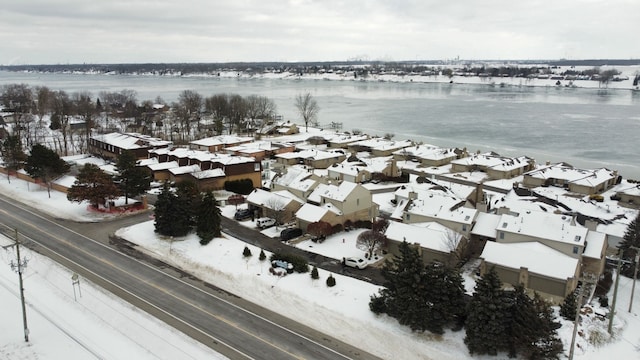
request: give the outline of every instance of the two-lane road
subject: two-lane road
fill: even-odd
[[[79,274],[139,307],[232,359],[374,359],[374,356],[255,305],[194,280],[184,281],[165,269],[160,269],[126,255],[59,224],[57,220],[20,205],[0,196],[0,223],[19,230],[22,240],[29,246],[61,263]]]

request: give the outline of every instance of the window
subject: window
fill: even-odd
[[[467,226],[468,225],[464,224],[462,226],[462,231],[467,231]]]
[[[356,205],[359,206],[360,204],[359,199],[360,198],[356,199]]]
[[[254,171],[260,171],[260,163],[254,163]]]
[[[499,238],[502,239],[504,239],[504,232],[500,232],[499,234]]]
[[[579,247],[578,246],[574,246],[573,248],[573,252],[574,254],[578,254],[579,250]]]

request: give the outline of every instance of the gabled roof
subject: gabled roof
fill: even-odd
[[[458,156],[457,155],[454,148],[442,148],[432,145],[427,144],[418,145],[404,148],[393,152],[394,155],[407,156],[411,156],[422,159],[431,160],[438,160],[445,159]]]
[[[176,175],[189,174],[201,171],[200,166],[198,165],[190,165],[186,166],[176,167],[168,169],[171,174]]]
[[[148,166],[149,169],[153,171],[166,170],[174,168],[179,167],[178,162],[176,161],[169,161],[171,162],[166,162],[150,164]]]
[[[284,190],[273,192],[266,191],[258,188],[256,188],[247,196],[246,201],[269,209],[276,210],[282,210],[280,209],[273,209],[273,206],[277,205],[280,206],[285,207],[289,204],[294,201],[303,204],[304,202],[288,191]]]
[[[134,133],[114,133],[102,134],[93,136],[91,138],[104,143],[115,146],[122,149],[131,150],[153,147],[168,146],[172,144],[172,142],[163,140],[145,135]]]
[[[454,250],[462,237],[460,234],[446,227],[434,222],[430,222],[414,224],[408,224],[392,221],[384,232],[388,239],[401,242],[406,241],[411,244],[419,244],[421,247],[447,253]]]
[[[468,208],[463,206],[466,200],[462,200],[457,197],[434,191],[430,191],[422,193],[418,193],[418,197],[414,199],[406,210],[407,213],[439,219],[446,221],[451,221],[463,224],[472,224],[476,217],[478,212],[476,209]]]
[[[497,230],[496,232],[501,216],[499,215],[481,212],[479,212],[476,219],[476,222],[470,234],[496,239]]]
[[[358,184],[346,181],[343,181],[339,186],[331,185],[319,186],[323,184],[321,184],[317,187],[310,196],[316,194],[319,198],[320,201],[316,201],[321,203],[321,198],[325,198],[335,200],[341,202],[345,200],[356,188]]]
[[[535,170],[525,173],[525,176],[540,179],[560,179],[570,183],[574,183],[579,185],[594,186],[615,178],[617,176],[616,172],[605,168],[602,168],[594,170],[578,169],[564,163],[558,163],[547,166],[541,167]]]
[[[181,148],[167,149],[157,149],[148,151],[151,154],[159,154],[197,160],[202,162],[209,161],[213,163],[219,163],[223,165],[228,165],[248,163],[254,163],[256,162],[255,158],[251,157],[238,156],[234,155],[217,153],[211,153],[207,151],[189,149],[180,147]]]
[[[475,165],[496,170],[507,171],[528,166],[532,159],[526,156],[514,157],[514,158],[499,156],[501,155],[491,152],[488,153],[476,154],[466,157],[460,159],[452,160],[451,163],[469,166]]]
[[[547,246],[538,242],[510,243],[507,244],[488,241],[480,257],[489,263],[506,267],[512,269],[518,270],[522,267],[527,268],[529,272],[545,276],[556,279],[565,280],[574,276],[579,265],[579,259],[573,258]]]
[[[206,146],[208,147],[218,145],[225,145],[236,144],[244,142],[248,142],[254,139],[250,137],[241,137],[229,135],[220,135],[220,136],[204,138],[199,140],[192,141],[190,144],[201,146]]]
[[[226,176],[225,172],[222,169],[219,168],[215,169],[206,170],[202,171],[197,171],[190,174],[195,178],[199,180],[211,178],[224,177]]]
[[[318,182],[310,178],[313,174],[310,172],[300,168],[288,167],[287,172],[276,177],[272,180],[274,184],[280,185],[288,188],[306,191],[312,188]]]
[[[497,231],[503,231],[543,239],[576,245],[584,246],[588,229],[578,225],[571,225],[572,221],[572,216],[561,215],[536,211],[527,211],[517,216],[503,214],[498,224]]]
[[[293,152],[288,152],[274,155],[275,157],[285,159],[308,159],[319,160],[339,158],[344,155],[343,153],[327,151],[318,150],[314,149],[308,149],[303,151]]]

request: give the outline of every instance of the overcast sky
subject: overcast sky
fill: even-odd
[[[317,61],[370,60],[402,60],[489,59],[545,59],[640,58],[640,0],[358,0],[50,0],[0,0],[0,64],[132,63],[151,62]]]

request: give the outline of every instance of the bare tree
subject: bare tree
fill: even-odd
[[[15,125],[14,128],[14,133],[18,138],[22,139],[22,132],[26,127],[25,123],[32,121],[32,116],[31,112],[34,106],[33,93],[30,87],[26,84],[10,84],[4,86],[0,98],[4,108],[12,111]]]
[[[298,94],[295,99],[295,106],[297,109],[305,124],[305,128],[308,133],[308,124],[310,123],[314,124],[317,123],[317,115],[320,109],[316,101],[309,92],[302,94]]]
[[[261,130],[268,121],[272,119],[275,115],[276,110],[276,106],[274,102],[270,99],[266,97],[262,96],[255,95],[251,95],[246,98],[247,113],[247,117],[249,118],[251,128],[254,129],[257,127]],[[256,124],[256,120],[260,120],[258,124]]]
[[[468,250],[469,246],[469,242],[460,234],[450,229],[447,229],[445,234],[446,238],[445,246],[449,250],[450,256],[450,264],[448,265],[458,268],[462,266],[467,255]]]
[[[382,233],[374,230],[367,230],[358,235],[356,243],[356,247],[361,250],[367,253],[368,258],[372,257],[374,253],[382,249],[387,246],[387,240],[386,236]]]
[[[85,149],[88,147],[89,139],[91,135],[91,130],[94,126],[94,116],[96,111],[96,107],[91,98],[92,94],[86,91],[73,93],[72,97],[75,113],[77,115],[84,121],[84,133],[83,140],[85,144],[79,144],[79,148]]]
[[[51,99],[52,103],[51,104],[53,112],[51,119],[51,124],[50,126],[52,130],[59,130],[62,137],[62,143],[59,151],[63,151],[64,156],[68,156],[69,120],[69,116],[71,115],[72,107],[72,102],[66,92],[62,91],[55,91]]]
[[[286,212],[285,214],[286,204],[282,200],[272,197],[266,201],[265,206],[268,217],[273,218],[276,222],[276,227],[282,224],[286,218]]]

